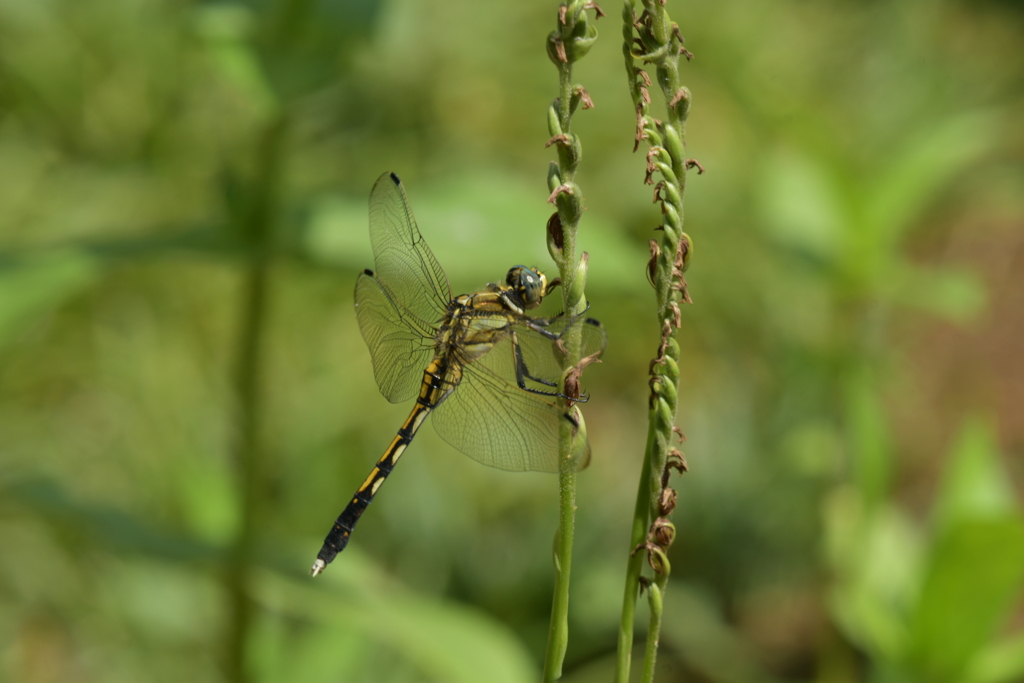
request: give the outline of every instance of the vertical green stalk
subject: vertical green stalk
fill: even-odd
[[[569,582],[570,578],[574,528],[576,473],[571,463],[567,468],[563,466],[559,473],[560,500],[559,505],[559,526],[556,534],[554,560],[555,564],[555,583],[544,667],[544,683],[556,681],[561,678],[563,661],[567,649],[568,635]],[[565,443],[564,437],[560,444],[560,454],[564,461],[568,461],[563,453],[561,445]]]
[[[655,664],[659,641],[658,636],[662,611],[662,603],[661,599],[663,587],[656,583],[648,586],[650,613],[649,635],[645,647],[644,667],[642,672],[641,681],[648,683],[652,682],[654,678]]]
[[[688,167],[700,165],[685,157],[685,124],[690,104],[690,92],[679,83],[678,56],[692,57],[685,49],[679,28],[668,16],[665,0],[641,0],[642,13],[635,15],[635,0],[623,0],[623,48],[630,92],[637,116],[635,150],[642,141],[648,146],[646,183],[654,184],[653,175],[661,176],[654,193],[664,216],[660,240],[652,240],[648,273],[656,294],[657,321],[662,334],[659,347],[651,365],[648,436],[633,520],[617,652],[616,683],[626,683],[629,677],[636,604],[642,586],[642,567],[645,556],[655,575],[646,582],[651,613],[642,680],[652,682],[662,615],[662,599],[670,571],[666,553],[673,540],[676,528],[667,520],[675,506],[675,491],[668,486],[669,469],[685,470],[685,459],[672,445],[678,396],[680,351],[675,336],[681,324],[680,303],[690,303],[684,276],[693,249],[691,239],[683,231],[683,195]],[[665,100],[668,114],[664,122],[649,116],[651,78],[635,61],[655,65],[655,80]]]
[[[587,255],[576,258],[576,235],[582,211],[582,193],[573,180],[581,155],[581,141],[570,131],[571,117],[581,101],[585,108],[593,105],[583,87],[572,85],[572,64],[586,53],[597,37],[596,27],[588,20],[585,10],[592,8],[601,14],[595,3],[572,0],[566,4],[560,4],[556,29],[548,36],[547,49],[549,57],[559,70],[559,96],[549,108],[548,121],[551,138],[547,145],[555,145],[558,153],[558,163],[552,162],[548,175],[551,202],[555,204],[557,212],[548,223],[548,249],[558,268],[562,284],[563,310],[568,315],[580,314],[587,307],[584,292],[587,269]],[[580,426],[575,430],[567,419],[560,430],[559,523],[554,552],[555,584],[544,668],[544,682],[549,683],[560,679],[568,641],[569,588],[574,530],[577,455],[580,441],[585,439],[585,427],[581,413],[572,407]],[[574,334],[566,340],[567,355],[566,370],[580,361],[579,334]]]
[[[232,683],[244,683],[252,678],[246,668],[246,647],[255,612],[249,589],[252,560],[251,556],[260,517],[260,505],[263,477],[259,433],[262,386],[261,363],[268,302],[273,217],[276,213],[280,170],[281,143],[285,126],[283,118],[277,118],[267,126],[261,141],[257,163],[257,175],[251,187],[250,201],[238,218],[240,231],[250,258],[246,267],[240,301],[241,312],[234,385],[237,404],[238,436],[234,456],[241,506],[239,528],[227,558],[225,581],[229,617],[226,638],[226,679]]]
[[[625,594],[620,619],[615,682],[622,683],[628,681],[631,660],[636,604],[644,555],[638,552],[633,552],[628,559]],[[643,543],[649,522],[649,505],[650,495],[649,475],[651,458],[650,454],[654,443],[653,425],[649,425],[646,449],[638,489],[630,535],[630,548],[637,548]]]

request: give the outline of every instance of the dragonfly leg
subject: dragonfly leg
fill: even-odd
[[[527,326],[548,339],[555,341],[560,339],[561,335],[546,329],[546,325],[549,325],[553,319],[544,320],[533,319],[526,321]]]
[[[590,307],[589,301],[586,307],[582,312],[573,316],[570,321],[559,334],[545,328],[558,319],[565,315],[562,313],[554,317],[545,319],[537,318],[532,318],[525,321],[530,328],[549,339],[556,341],[562,338],[573,326],[579,320],[586,314]]]
[[[526,379],[551,387],[558,387],[557,383],[536,377],[530,374],[522,354],[521,348],[514,332],[511,336],[511,341],[513,349],[515,362],[516,381],[519,388],[532,393],[548,396],[562,398],[569,398],[561,392],[551,392],[533,388],[526,385]]]

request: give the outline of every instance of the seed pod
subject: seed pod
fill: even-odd
[[[575,309],[582,298],[587,279],[589,256],[587,252],[583,252],[577,265],[574,276],[567,295],[567,303],[570,309]]]
[[[666,148],[673,158],[674,163],[682,164],[685,163],[685,151],[678,130],[672,124],[664,123],[665,143]]]
[[[555,99],[549,107],[548,112],[548,121],[549,133],[551,137],[554,137],[562,134],[563,132],[560,124],[558,107],[559,103],[558,99]]]
[[[556,162],[553,161],[549,163],[549,169],[547,179],[549,188],[549,192],[554,192],[554,190],[562,184],[561,172]]]

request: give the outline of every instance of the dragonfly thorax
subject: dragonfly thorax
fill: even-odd
[[[506,277],[506,283],[510,289],[509,293],[523,309],[532,309],[538,307],[545,295],[548,285],[546,276],[535,268],[518,265],[510,269]]]

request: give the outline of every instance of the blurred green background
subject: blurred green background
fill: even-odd
[[[558,503],[555,477],[490,471],[452,450],[426,427],[361,524],[349,549],[315,582],[305,574],[330,524],[407,414],[378,395],[351,305],[355,274],[372,263],[364,206],[374,178],[390,169],[404,178],[422,230],[459,293],[478,288],[518,262],[552,268],[545,249],[547,108],[558,82],[543,46],[557,3],[390,0],[0,0],[0,679],[36,683],[55,681],[535,681],[543,654],[552,584],[551,547]],[[679,417],[691,470],[682,480],[657,680],[715,682],[1007,683],[1024,680],[1024,533],[1019,494],[1024,477],[1024,4],[1007,1],[873,0],[672,2],[670,8],[697,59],[683,70],[694,97],[688,149],[708,170],[688,183],[687,228],[696,245],[681,337],[684,356]],[[603,363],[585,374],[593,464],[580,478],[567,682],[609,681],[635,490],[646,429],[647,365],[657,346],[652,292],[644,277],[648,241],[659,222],[640,153],[631,153],[635,125],[622,66],[620,7],[610,2],[597,44],[575,71],[597,105],[574,119],[585,150],[578,181],[587,199],[579,242],[591,255],[588,295],[611,340]]]

